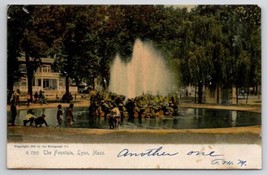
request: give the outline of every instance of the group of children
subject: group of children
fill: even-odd
[[[73,109],[74,105],[71,103],[67,109],[66,112],[66,121],[67,127],[72,127],[73,123],[74,122],[75,122],[73,114]],[[58,105],[57,116],[57,121],[58,123],[56,127],[58,127],[60,129],[63,122],[63,112],[62,105],[60,104]]]
[[[45,103],[46,105],[47,103],[47,99],[45,95],[45,92],[41,90],[40,89],[39,94],[36,92],[35,91],[34,97],[34,101],[35,103],[39,102],[41,105]],[[29,97],[30,97],[30,96],[28,93]]]
[[[27,126],[28,123],[30,123],[30,127],[31,125],[32,127],[35,122],[35,127],[42,127],[43,123],[44,124],[48,127],[48,125],[45,119],[46,116],[43,114],[39,117],[35,117],[34,114],[33,110],[29,110],[29,111],[25,116],[23,121],[23,125],[26,126]]]
[[[42,127],[43,124],[48,127],[49,126],[46,121],[45,118],[46,117],[45,114],[43,114],[39,117],[34,116],[34,113],[32,109],[28,111],[28,112],[25,116],[23,121],[23,125],[26,126],[27,126],[28,123],[30,123],[30,126],[34,126],[35,123],[35,127]],[[70,104],[66,111],[66,121],[67,127],[71,127],[74,121],[73,114],[73,109],[74,105],[72,104]],[[58,106],[57,115],[56,113],[57,123],[56,128],[58,128],[60,129],[62,125],[64,119],[63,118],[63,111],[62,106],[60,103]]]

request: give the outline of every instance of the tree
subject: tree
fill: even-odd
[[[258,51],[260,50],[260,34],[259,30],[260,22],[260,9],[256,6],[203,6],[201,5],[192,10],[190,19],[188,20],[192,22],[191,27],[192,37],[190,46],[187,50],[190,59],[197,57],[198,53],[196,48],[201,47],[205,47],[205,54],[203,54],[203,58],[199,58],[198,63],[202,64],[206,64],[205,72],[194,71],[197,74],[203,74],[202,79],[206,86],[212,89],[217,89],[217,93],[219,88],[231,88],[235,86],[238,92],[239,87],[246,87],[247,90],[253,84],[255,75],[259,75],[260,55]],[[187,72],[184,76],[186,80],[192,83],[197,80],[193,78],[198,76],[193,76],[189,77]],[[190,70],[190,64],[186,64],[186,58],[181,61],[181,63]],[[237,99],[238,104],[238,95],[236,93]],[[216,102],[220,102],[218,98]]]
[[[260,66],[261,62],[260,45],[260,7],[253,5],[248,5],[246,6],[230,6],[226,9],[224,9],[224,23],[226,27],[226,34],[228,42],[227,46],[230,52],[230,57],[232,58],[233,72],[233,84],[236,88],[236,103],[238,103],[238,94],[239,88],[245,88],[249,94],[248,90],[250,86],[255,86],[255,84],[260,84]]]
[[[26,24],[24,20],[27,15],[23,10],[23,6],[10,6],[8,9],[8,15],[7,13],[8,18],[7,25],[8,29],[7,38],[8,42],[7,49],[7,58],[8,56],[7,63],[7,83],[8,95],[7,100],[9,103],[13,89],[13,83],[19,79],[21,75],[19,71],[19,67],[18,58],[20,54],[20,46],[19,48],[20,42],[19,42],[22,37],[23,33],[23,32],[26,26],[24,25]]]
[[[39,65],[41,56],[47,48],[45,43],[38,37],[36,32],[33,29],[33,18],[32,13],[36,12],[34,6],[20,6],[15,5],[9,7],[8,15],[10,16],[9,25],[10,23],[9,36],[9,45],[14,44],[13,46],[9,46],[10,50],[14,52],[9,54],[9,60],[16,60],[18,56],[22,53],[24,53],[26,64],[28,83],[28,93],[32,96],[32,86],[33,74],[35,70]],[[12,72],[8,72],[8,75],[13,76],[7,78],[11,79],[9,87],[13,89],[14,78],[12,81],[12,77],[16,77]],[[15,22],[18,18],[22,21],[17,21],[18,23],[12,25],[12,21]],[[17,41],[12,42],[12,34]],[[21,15],[21,17],[17,17],[17,19],[12,20],[17,16],[12,15]],[[17,31],[13,31],[14,27],[15,26],[17,27]],[[13,66],[10,64],[9,69]],[[12,61],[9,62],[12,63]]]
[[[214,91],[219,88],[247,88],[253,86],[256,90],[261,79],[260,20],[260,9],[256,6],[250,5],[224,6],[200,5],[189,11],[171,6],[153,5],[127,5],[123,6],[115,5],[71,6],[60,5],[54,6],[47,5],[43,6],[11,6],[8,13],[10,18],[8,22],[9,29],[8,34],[8,75],[12,78],[8,78],[8,88],[12,89],[13,83],[19,76],[17,58],[22,52],[26,59],[28,83],[31,86],[33,73],[37,67],[41,65],[41,58],[48,56],[55,58],[56,62],[54,68],[66,75],[66,92],[69,92],[69,79],[75,80],[77,85],[85,80],[93,85],[95,77],[101,77],[103,88],[107,87],[109,83],[111,62],[117,53],[127,62],[131,56],[134,42],[136,38],[146,41],[151,41],[155,47],[163,53],[164,57],[174,70],[177,78],[184,85],[195,85],[198,89],[198,101],[202,103],[203,87],[208,87]],[[32,93],[30,86],[28,92]]]
[[[213,80],[213,84],[217,84],[221,82],[220,75],[220,69],[215,69],[219,62],[217,61],[220,57],[218,58],[216,54],[218,48],[216,47],[221,41],[221,25],[217,22],[215,18],[213,17],[194,15],[191,20],[192,20],[192,24],[190,26],[190,30],[192,33],[190,34],[191,38],[191,42],[187,50],[188,54],[187,55],[188,58],[184,58],[189,61],[186,65],[188,70],[190,70],[190,77],[187,78],[191,84],[197,86],[198,92],[198,103],[202,103],[203,99],[202,100],[203,94],[203,87],[210,85],[210,81]]]

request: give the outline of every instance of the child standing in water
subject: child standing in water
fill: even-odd
[[[62,106],[60,103],[58,106],[57,115],[57,119],[58,125],[55,127],[59,127],[59,131],[60,130],[63,120],[63,113]]]
[[[67,109],[66,116],[67,123],[67,127],[72,127],[72,123],[74,122],[73,113],[73,109],[74,105],[71,103]]]

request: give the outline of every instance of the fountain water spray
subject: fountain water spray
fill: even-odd
[[[133,52],[131,60],[128,63],[124,63],[118,55],[115,58],[112,64],[111,69],[111,76],[110,81],[109,90],[114,93],[126,96],[128,98],[133,98],[139,96],[143,94],[160,95],[168,95],[172,90],[173,86],[173,82],[171,74],[164,61],[160,53],[154,49],[151,43],[145,42],[140,41],[142,40],[137,39],[134,44]]]

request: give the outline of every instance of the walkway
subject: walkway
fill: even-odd
[[[60,104],[65,108],[69,106],[69,103],[53,102],[48,102],[48,104],[42,104],[42,105],[39,103],[32,103],[28,106],[24,104],[23,104],[19,106],[17,106],[17,110],[33,109],[48,108],[57,108],[58,104]],[[83,99],[79,100],[73,101],[74,105],[74,107],[89,107],[89,100]],[[7,106],[7,111],[11,110],[10,109],[10,107],[8,104]]]
[[[209,104],[201,104],[187,103],[183,103],[179,105],[179,107],[186,108],[198,108],[215,109],[221,109],[228,110],[245,111],[256,112],[261,113],[261,105],[243,105],[245,104],[237,105],[225,105]]]
[[[224,105],[210,104],[204,104],[186,103],[182,103],[178,105],[180,106],[178,107],[187,108],[198,108],[217,109],[234,110],[241,111],[245,111],[256,112],[261,113],[261,104],[252,104],[244,105],[246,104],[232,105],[228,104]],[[31,103],[30,106],[24,105],[26,104],[17,107],[18,110],[32,109],[47,108],[56,108],[58,104],[62,104],[63,108],[67,107],[70,105],[68,103],[52,102],[48,102],[48,104],[44,104],[42,105],[39,103]],[[73,101],[75,107],[88,107],[89,105],[89,100],[87,99],[81,99]],[[7,111],[11,110],[10,109],[10,107],[8,104],[7,106]]]
[[[8,126],[8,142],[21,143],[134,143],[138,144],[142,143],[153,144],[157,143],[168,144],[232,144],[236,143],[241,144],[261,144],[261,126],[246,127],[228,128],[204,129],[194,129],[172,130],[120,130],[97,129],[63,128],[60,131],[58,128],[50,127],[34,128],[36,127]]]

